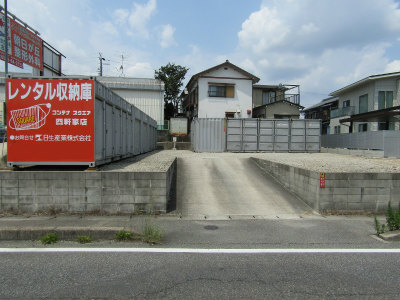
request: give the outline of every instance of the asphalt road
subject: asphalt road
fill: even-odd
[[[155,218],[151,221],[164,230],[165,238],[162,244],[153,246],[141,243],[120,243],[113,241],[96,242],[86,245],[63,241],[51,246],[45,246],[36,241],[0,241],[0,299],[398,299],[400,288],[398,281],[400,262],[399,242],[384,242],[371,236],[374,232],[372,217],[335,217],[307,216],[302,218],[290,219],[224,220],[187,220],[174,217]],[[140,217],[135,227],[141,223]]]
[[[30,253],[22,254],[2,253],[0,257],[0,299],[366,299],[398,299],[400,288],[398,281],[400,254],[300,254],[241,254],[123,253]]]
[[[229,156],[217,158],[199,157],[178,158],[177,199],[177,207],[183,216],[195,219],[211,218],[216,219],[224,219],[229,216],[271,216],[290,217],[312,213],[312,209],[298,198],[286,190],[269,175],[265,173],[252,161],[248,158],[243,158]]]

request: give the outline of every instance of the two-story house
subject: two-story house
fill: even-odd
[[[330,129],[331,111],[338,109],[339,97],[330,97],[325,99],[324,99],[319,103],[311,106],[303,110],[304,115],[305,119],[321,119],[321,134],[330,134]]]
[[[298,85],[255,85],[260,79],[255,76],[231,63],[227,60],[226,62],[196,74],[192,76],[181,95],[183,102],[182,107],[184,112],[189,119],[198,118],[257,118],[280,119],[298,119],[300,114],[300,97]]]
[[[252,91],[253,84],[259,82],[259,78],[236,66],[228,61],[196,74],[191,77],[182,94],[183,102],[182,107],[188,118],[191,119],[195,117],[200,118],[252,118]]]
[[[330,127],[333,134],[369,131],[388,130],[399,130],[400,104],[400,72],[373,75],[351,84],[331,93],[330,96],[339,97],[338,108],[331,111]]]
[[[321,119],[323,123],[324,133],[333,134],[362,132],[367,131],[390,130],[400,130],[400,72],[372,75],[335,91],[330,94],[332,97],[324,100],[318,104],[304,110],[306,118],[317,119]],[[320,112],[324,113],[321,116]]]
[[[253,85],[253,117],[257,118],[278,119],[299,119],[300,115],[300,110],[304,108],[300,104],[300,98],[299,85],[281,85]]]

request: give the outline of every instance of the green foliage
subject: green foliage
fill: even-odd
[[[163,235],[161,230],[156,226],[149,221],[146,221],[145,227],[144,228],[144,232],[142,238],[143,241],[148,243],[155,244],[160,243],[162,239]]]
[[[167,65],[161,66],[159,70],[155,70],[155,76],[154,74],[155,79],[158,79],[164,82],[165,86],[165,92],[164,96],[165,106],[168,103],[173,103],[175,111],[176,113],[178,108],[180,90],[183,84],[183,81],[187,72],[189,69],[185,67],[178,65],[173,64],[169,63]]]
[[[386,213],[386,219],[389,230],[391,231],[400,229],[400,202],[399,205],[399,209],[395,210],[393,209],[390,200],[388,206]]]
[[[125,241],[130,240],[133,236],[133,234],[131,232],[121,231],[116,234],[116,238],[114,238],[118,241]]]
[[[40,241],[44,244],[52,244],[57,243],[58,239],[59,239],[57,234],[55,233],[50,233],[40,238]]]
[[[91,243],[92,242],[92,238],[89,236],[78,236],[77,239],[78,243],[83,244],[87,243]]]
[[[382,226],[375,215],[375,228],[377,232],[377,234],[378,236],[383,233],[384,233],[386,228],[385,224],[382,224]]]
[[[385,213],[386,219],[386,224],[380,224],[380,223],[375,215],[375,227],[378,236],[383,233],[388,229],[389,231],[400,230],[400,203],[399,201],[399,206],[397,210],[393,208],[391,203],[389,200],[388,207]]]

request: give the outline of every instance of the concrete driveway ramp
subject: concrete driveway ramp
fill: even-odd
[[[178,159],[178,169],[177,208],[184,218],[195,219],[201,219],[276,218],[298,218],[303,214],[312,214],[313,210],[294,195],[290,193],[269,175],[264,172],[249,158],[243,158],[232,156],[220,157],[195,157]]]

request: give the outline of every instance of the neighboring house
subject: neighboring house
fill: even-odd
[[[260,79],[244,70],[227,61],[226,62],[196,74],[191,77],[182,94],[183,102],[182,107],[186,115],[190,120],[195,117],[200,118],[252,118],[252,102],[253,84],[257,83]]]
[[[337,99],[337,108],[331,107],[328,133],[333,134],[362,132],[365,131],[391,130],[399,130],[400,110],[400,72],[373,75],[351,84],[331,93],[332,99]],[[304,110],[307,111],[312,111],[313,106]]]
[[[343,133],[384,130],[399,130],[400,102],[400,72],[373,75],[356,82],[331,93],[331,96],[339,97],[339,102],[338,109],[331,111],[331,133]]]
[[[145,78],[110,77],[106,77],[96,77],[96,79],[119,95],[155,120],[157,121],[158,129],[163,129],[164,123],[164,93],[165,87],[163,82],[157,79]]]
[[[330,133],[330,129],[331,111],[336,110],[338,107],[339,98],[337,97],[329,97],[331,98],[324,99],[319,103],[303,110],[304,116],[305,114],[305,119],[320,119],[321,121],[321,134],[328,134]]]
[[[300,115],[300,109],[305,108],[300,105],[300,100],[299,85],[253,85],[253,117],[256,118],[279,119],[299,119]]]

